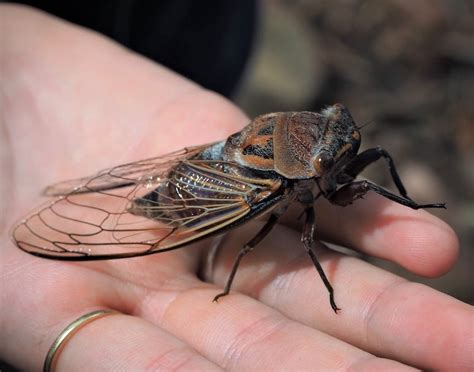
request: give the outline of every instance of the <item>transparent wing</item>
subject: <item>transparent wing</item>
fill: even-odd
[[[93,176],[60,182],[49,186],[42,193],[47,196],[64,196],[73,193],[85,193],[99,191],[103,191],[115,188],[129,186],[137,183],[146,181],[146,179],[162,173],[182,160],[192,158],[208,147],[214,144],[205,145],[187,148],[180,150],[161,156],[138,161],[117,166],[109,169],[105,169]]]
[[[47,189],[48,195],[60,195],[30,214],[12,229],[13,238],[18,247],[25,251],[39,256],[67,260],[95,260],[139,256],[174,249],[236,225],[256,214],[266,210],[283,198],[280,180],[255,178],[248,175],[248,170],[234,163],[195,158],[206,147],[198,147],[163,157],[134,162],[105,170],[92,177],[60,183]]]

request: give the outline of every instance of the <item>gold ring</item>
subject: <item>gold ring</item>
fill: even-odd
[[[49,372],[54,370],[57,359],[66,342],[76,333],[83,327],[92,321],[103,317],[108,315],[119,314],[119,312],[112,310],[98,310],[86,314],[80,317],[71,323],[60,333],[51,346],[45,359],[43,366],[43,372]]]

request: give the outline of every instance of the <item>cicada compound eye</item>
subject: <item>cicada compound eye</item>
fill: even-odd
[[[313,162],[314,167],[318,175],[320,176],[327,172],[331,169],[334,164],[334,159],[332,155],[326,152],[322,152],[317,156]]]

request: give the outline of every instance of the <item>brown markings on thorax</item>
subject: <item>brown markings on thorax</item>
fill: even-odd
[[[274,170],[274,143],[273,139],[274,135],[274,129],[279,119],[279,113],[272,113],[260,116],[255,119],[241,131],[232,135],[228,138],[224,148],[224,159],[235,162],[253,169],[269,171]]]

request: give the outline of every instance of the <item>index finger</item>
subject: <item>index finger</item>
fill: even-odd
[[[316,214],[316,238],[327,241],[397,263],[408,270],[419,275],[430,277],[441,275],[450,269],[458,257],[459,243],[457,236],[450,226],[440,219],[424,210],[414,210],[383,198],[382,196],[369,192],[364,198],[356,201],[351,205],[344,207],[331,205],[328,201],[320,198],[315,206]],[[296,218],[298,211],[292,210],[289,215],[282,218],[283,223],[292,227],[299,228],[303,222]]]

